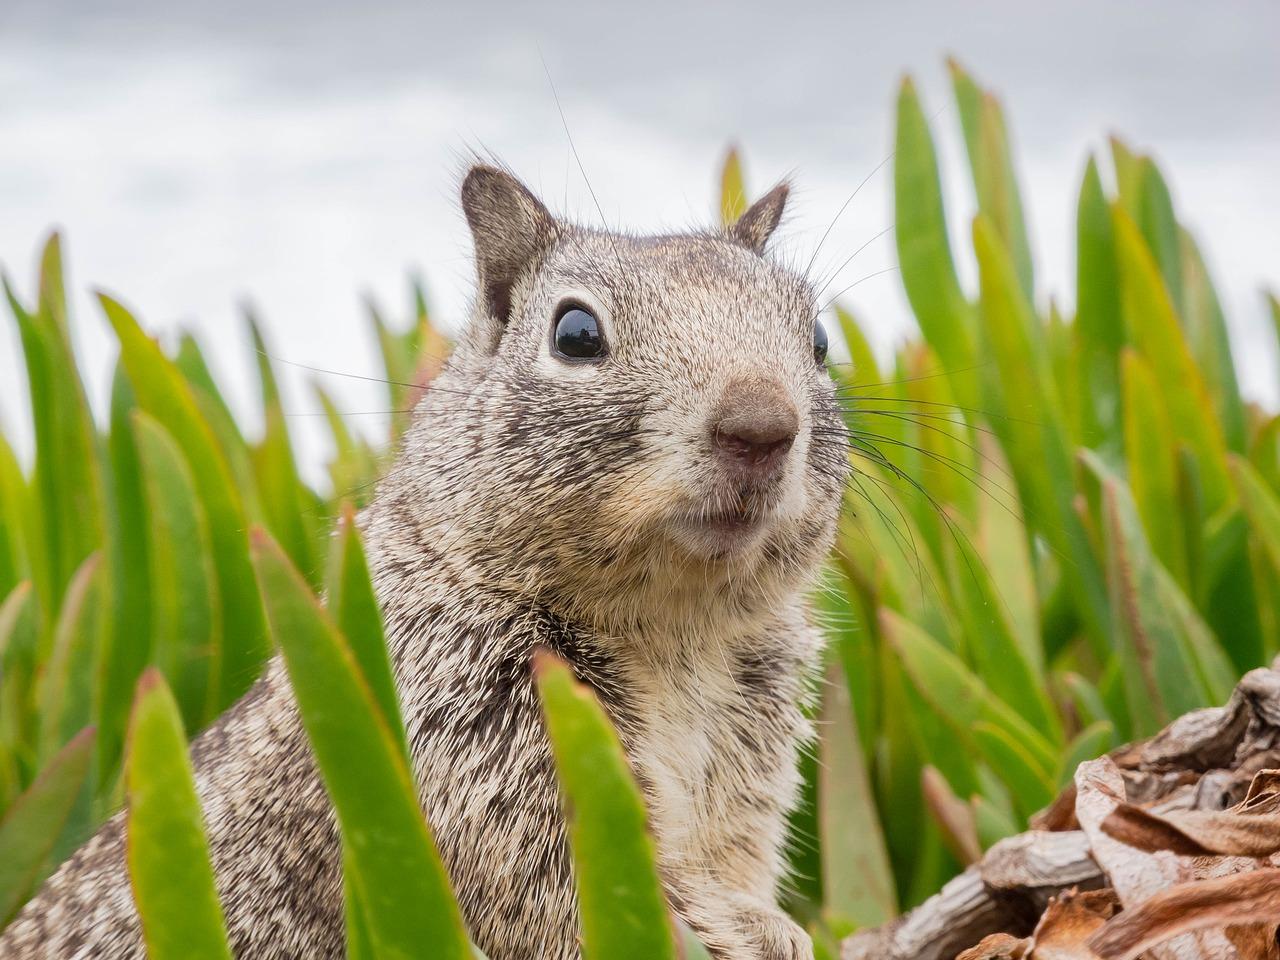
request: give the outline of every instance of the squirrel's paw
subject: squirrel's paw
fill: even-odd
[[[814,951],[811,939],[804,929],[781,911],[772,907],[759,907],[751,906],[740,913],[742,928],[752,942],[757,947],[759,960],[814,960]]]

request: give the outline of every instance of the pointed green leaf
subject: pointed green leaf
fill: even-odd
[[[53,645],[43,669],[39,693],[40,729],[40,758],[50,757],[79,730],[90,724],[97,695],[95,669],[100,647],[102,571],[101,554],[93,553],[72,576],[54,629]]]
[[[968,737],[978,722],[1003,730],[1021,748],[1042,778],[1048,780],[1057,760],[1057,753],[1048,740],[986,688],[957,658],[916,626],[890,610],[882,609],[880,613],[880,630],[897,652],[916,689],[960,737]]]
[[[818,785],[819,845],[821,853],[824,907],[829,915],[842,917],[860,926],[872,926],[887,922],[898,914],[893,876],[859,740],[859,732],[849,698],[849,688],[838,660],[829,665],[824,691],[819,740]]]
[[[953,535],[945,540],[948,580],[968,641],[967,647],[978,676],[988,689],[1052,742],[1061,744],[1063,736],[1061,726],[1044,687],[1043,679],[1025,654],[1013,631],[1004,601],[995,588],[986,565],[957,518],[952,525]]]
[[[210,532],[192,472],[175,440],[156,419],[138,409],[132,416],[132,425],[140,458],[148,504],[150,551],[150,587],[153,634],[149,648],[149,660],[161,669],[181,710],[186,731],[193,734],[216,715],[223,638]]]
[[[582,960],[675,960],[675,933],[657,872],[656,847],[648,831],[645,807],[614,729],[593,694],[575,680],[568,666],[548,651],[536,652],[533,669],[564,799],[581,919]]]
[[[1007,415],[992,422],[1003,442],[1022,495],[1028,525],[1041,534],[1064,559],[1063,570],[1071,584],[1079,611],[1096,652],[1106,651],[1107,603],[1101,575],[1086,531],[1076,510],[1072,462],[1062,414],[1051,388],[1053,379],[1044,355],[1038,322],[1019,288],[1010,261],[990,223],[981,214],[974,220],[973,237],[979,264],[982,315],[987,337],[1005,393]]]
[[[1232,456],[1230,463],[1235,484],[1243,508],[1253,532],[1261,543],[1274,568],[1280,572],[1280,500],[1274,492],[1269,489],[1253,467],[1242,458]]]
[[[338,528],[331,545],[327,580],[328,608],[337,628],[346,640],[365,680],[376,700],[387,725],[401,743],[405,762],[411,765],[411,760],[392,668],[388,653],[381,614],[358,533],[354,509],[347,503],[343,508]]]
[[[101,691],[97,718],[99,773],[105,777],[114,776],[120,762],[136,680],[148,661],[152,635],[150,567],[146,497],[129,415],[137,404],[122,367],[117,363],[112,386],[108,448],[111,481],[108,543],[112,629],[104,632],[100,668]]]
[[[1189,582],[1184,534],[1180,521],[1177,468],[1172,432],[1159,388],[1149,364],[1133,350],[1127,349],[1122,354],[1122,374],[1125,451],[1133,495],[1149,539],[1158,559],[1185,587]]]
[[[1008,786],[1018,811],[1026,818],[1051,803],[1056,794],[1055,782],[1024,744],[1003,727],[984,721],[976,721],[970,731],[984,759],[999,778]]]
[[[1108,572],[1113,618],[1113,632],[1122,666],[1122,677],[1130,714],[1140,736],[1153,733],[1177,716],[1210,702],[1213,691],[1209,688],[1183,622],[1171,608],[1168,590],[1174,586],[1167,573],[1160,567],[1146,539],[1132,497],[1120,481],[1093,455],[1084,451],[1082,461],[1101,480]]]
[[[432,956],[448,960],[463,960],[471,955],[461,916],[420,806],[415,785],[401,748],[351,649],[280,548],[260,529],[253,536],[253,555],[273,633],[281,648],[302,719],[341,827],[341,835],[355,873],[369,935],[379,960],[420,958],[424,943],[432,945]]]
[[[898,98],[896,148],[894,156],[895,234],[903,284],[920,328],[948,371],[970,370],[975,358],[973,309],[960,288],[950,248],[935,151],[931,135],[913,82],[907,78],[902,84]],[[972,397],[965,395],[967,405]]]
[[[156,419],[179,446],[188,465],[206,515],[222,612],[223,646],[218,705],[223,707],[238,698],[253,683],[270,651],[260,596],[249,560],[244,508],[226,461],[209,426],[198,407],[191,389],[173,364],[145,334],[125,308],[109,297],[101,296],[102,305],[120,341],[123,361],[140,407]]]
[[[14,803],[0,820],[0,930],[5,926],[33,891],[41,876],[41,872],[67,822],[88,775],[92,754],[94,734],[90,727],[77,734],[52,758],[32,784]]]
[[[1183,320],[1189,342],[1213,399],[1228,449],[1238,453],[1245,452],[1248,431],[1246,411],[1236,374],[1229,334],[1222,308],[1206,265],[1194,238],[1184,229],[1179,234],[1182,263],[1182,275],[1185,292]]]
[[[1098,758],[1117,746],[1117,738],[1114,726],[1108,720],[1098,720],[1079,732],[1068,746],[1057,779],[1057,787],[1064,788],[1072,783],[1077,767],[1084,762]]]
[[[1138,224],[1163,278],[1165,288],[1179,316],[1185,317],[1185,303],[1182,273],[1182,257],[1179,238],[1179,229],[1168,186],[1151,158],[1144,156],[1137,160],[1140,195],[1140,217]]]
[[[1229,494],[1225,460],[1225,444],[1206,388],[1189,350],[1169,296],[1151,253],[1134,223],[1124,211],[1117,206],[1114,215],[1125,314],[1131,342],[1149,363],[1165,398],[1175,436],[1186,441],[1195,452],[1202,480],[1207,510],[1213,512],[1222,506]]]
[[[126,772],[128,802],[126,854],[132,888],[150,960],[227,960],[231,958],[193,774],[179,710],[158,670],[148,669],[139,680],[130,724]]]
[[[299,569],[314,587],[318,585],[322,573],[317,555],[318,534],[313,528],[315,520],[306,509],[307,496],[302,484],[294,457],[277,381],[260,327],[252,314],[247,314],[247,320],[258,366],[263,418],[265,426],[263,439],[252,454],[257,482],[269,529],[287,551],[295,567]]]
[[[1118,438],[1120,402],[1118,357],[1126,335],[1117,292],[1119,285],[1112,214],[1101,184],[1096,162],[1091,156],[1082,183],[1077,207],[1076,288],[1076,323],[1074,329],[1078,338],[1083,380],[1081,402],[1085,407],[1086,440],[1092,447],[1101,445],[1109,433]]]

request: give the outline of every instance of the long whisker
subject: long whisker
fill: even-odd
[[[870,389],[885,386],[894,386],[902,384],[920,382],[944,377],[948,378],[964,373],[974,372],[988,367],[995,361],[990,360],[954,370],[939,370],[934,373],[892,380],[870,383],[856,383],[844,385],[843,389],[853,390]]]
[[[568,143],[574,159],[598,213],[618,265],[620,276],[626,273],[612,233],[608,228],[608,222],[594,189],[589,179],[567,122],[567,118],[547,63],[539,46],[538,53],[559,114]]]
[[[814,294],[815,299],[819,298],[831,284],[852,262],[856,257],[872,243],[894,230],[894,225],[891,224],[866,241],[853,251],[840,265]]]
[[[895,265],[881,269],[861,277],[840,290],[824,304],[820,307],[815,315],[814,319],[827,311],[843,295],[862,283],[874,278],[888,273],[897,271],[899,267]]]
[[[896,150],[891,152],[872,169],[855,188],[840,207],[822,235],[804,271],[805,275],[809,274],[822,248],[838,221],[861,190],[877,172],[883,168],[896,154]]]

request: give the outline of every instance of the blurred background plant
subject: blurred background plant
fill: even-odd
[[[863,321],[826,289],[828,325],[842,332],[849,362],[832,363],[856,469],[834,555],[816,600],[831,639],[814,753],[805,758],[806,800],[795,817],[794,882],[786,899],[827,957],[847,930],[883,921],[921,900],[1052,799],[1080,762],[1156,729],[1186,710],[1225,699],[1239,674],[1277,654],[1280,559],[1280,418],[1241,398],[1222,310],[1195,240],[1183,227],[1156,163],[1119,140],[1088,164],[1079,188],[1073,316],[1037,288],[1005,119],[996,98],[953,62],[950,75],[979,212],[964,254],[977,261],[978,289],[963,289],[950,243],[933,133],[911,81],[899,90],[893,169],[898,270],[921,331],[884,363],[871,350]],[[174,809],[194,804],[180,746],[247,690],[274,647],[282,648],[308,720],[308,696],[347,696],[363,710],[362,733],[307,724],[342,824],[395,823],[371,849],[347,847],[352,956],[400,956],[423,930],[395,925],[396,901],[410,887],[439,907],[419,918],[466,946],[428,834],[395,819],[414,803],[376,615],[341,598],[368,588],[349,516],[329,545],[342,502],[365,503],[418,395],[449,350],[415,284],[407,323],[394,324],[372,309],[393,429],[382,445],[366,441],[315,379],[334,449],[325,492],[302,481],[266,335],[250,315],[264,431],[250,439],[235,420],[193,336],[164,351],[116,299],[99,298],[122,351],[105,424],[92,417],[68,331],[60,238],[46,244],[34,305],[5,288],[21,337],[33,413],[34,457],[29,470],[0,436],[0,925],[8,921],[47,873],[129,796],[141,830],[187,830],[130,863],[154,956],[166,955],[160,932],[181,923],[217,957],[221,924],[207,871],[170,869],[203,910],[165,913],[163,850],[184,849],[199,863],[203,841],[141,798],[158,789]],[[629,779],[574,775],[574,757],[595,756],[598,772],[620,761],[611,733],[552,663],[541,681],[564,784],[578,808],[574,841],[589,926],[609,914],[609,872],[596,869],[602,822],[627,849],[639,925],[670,943]],[[382,789],[343,770],[335,738],[359,735],[380,764]],[[655,956],[643,936],[610,940],[605,924],[586,937],[592,957]],[[723,168],[722,219],[732,221],[748,197],[739,156],[731,152]],[[326,612],[312,598],[326,583],[333,601]],[[391,890],[397,869],[420,881]]]

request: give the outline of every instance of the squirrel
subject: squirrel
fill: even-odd
[[[396,458],[359,521],[387,634],[422,804],[473,940],[493,960],[575,960],[579,955],[576,892],[554,767],[533,680],[531,653],[550,648],[593,690],[616,727],[647,804],[664,889],[673,912],[722,960],[809,960],[810,938],[776,904],[785,875],[787,815],[798,799],[797,754],[813,733],[804,708],[815,688],[822,642],[806,600],[832,542],[849,468],[846,436],[825,362],[826,339],[809,279],[765,255],[784,210],[789,186],[779,183],[725,230],[644,237],[578,226],[557,218],[506,168],[477,162],[464,176],[460,200],[473,237],[477,287],[470,320],[449,360],[420,400]],[[192,758],[232,950],[243,958],[339,958],[345,954],[341,862],[336,824],[278,656],[252,689],[192,744]],[[14,960],[145,956],[124,862],[125,825],[118,814],[63,865],[0,937],[0,956]]]

